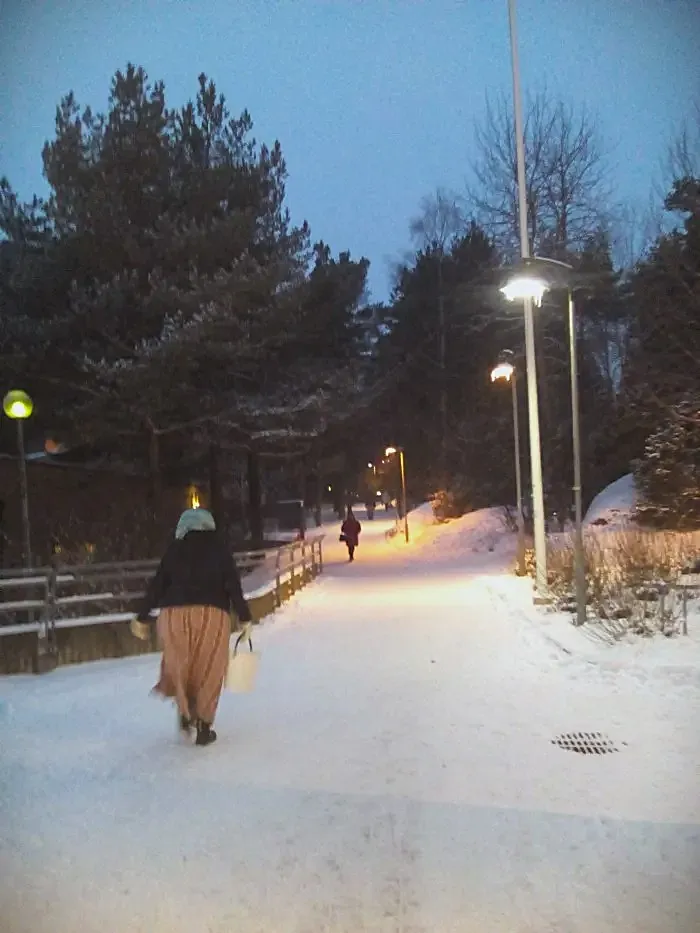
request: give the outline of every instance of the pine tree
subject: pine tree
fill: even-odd
[[[638,495],[637,517],[640,523],[660,527],[686,530],[700,528],[700,395],[694,395],[672,406],[669,419],[648,437],[643,457],[634,464],[634,472]]]

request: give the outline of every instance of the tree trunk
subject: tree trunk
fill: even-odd
[[[441,252],[438,264],[438,294],[439,316],[439,360],[440,382],[440,400],[439,404],[440,412],[440,457],[439,461],[440,481],[441,486],[446,483],[447,423],[447,394],[446,371],[446,330],[443,283],[443,256]]]
[[[210,509],[219,529],[224,532],[225,519],[223,505],[223,498],[220,475],[220,450],[219,445],[215,442],[211,442],[209,446],[209,487]]]
[[[248,516],[251,538],[252,549],[262,548],[264,537],[260,473],[260,463],[258,454],[254,451],[249,450],[247,460],[248,488]]]
[[[160,511],[162,502],[162,482],[160,462],[160,444],[159,437],[153,426],[149,426],[149,470],[151,501],[151,505],[154,515]]]
[[[320,464],[316,466],[315,485],[314,515],[316,527],[320,527],[322,523],[322,511],[323,489],[323,481]]]

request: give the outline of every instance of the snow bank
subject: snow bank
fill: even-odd
[[[435,538],[434,545],[443,553],[463,554],[466,560],[470,554],[477,554],[510,552],[514,546],[514,535],[507,525],[505,510],[499,506],[468,513],[460,518],[438,526],[439,531]]]
[[[681,674],[695,680],[700,674],[700,605],[691,600],[688,619],[688,636],[625,636],[618,640],[603,623],[592,621],[581,628],[574,626],[571,614],[534,606],[532,598],[532,582],[529,578],[519,579],[511,573],[517,537],[508,529],[503,508],[492,508],[471,513],[449,523],[434,526],[429,538],[423,539],[420,544],[421,556],[426,565],[438,566],[442,561],[462,565],[466,569],[471,567],[490,576],[489,586],[509,610],[523,615],[537,631],[564,653],[613,669],[633,669]],[[630,503],[631,477],[624,477],[599,496],[599,515],[620,516],[625,490]]]
[[[415,544],[422,539],[426,531],[436,525],[431,502],[427,502],[408,512],[409,533],[410,543]],[[396,519],[395,524],[387,530],[387,539],[396,544],[405,545],[403,520]]]
[[[618,530],[628,527],[632,519],[636,505],[636,492],[633,474],[627,474],[603,489],[594,499],[584,519],[584,524],[590,528],[601,528],[605,530]]]
[[[444,523],[436,522],[432,508],[432,504],[428,502],[409,512],[409,528],[411,544],[419,544],[427,559],[444,558],[458,558],[467,555],[509,552],[514,549],[514,536],[508,527],[504,508],[498,507],[478,510]],[[397,522],[397,532],[390,537],[393,542],[403,545],[403,522]]]
[[[693,605],[688,614],[688,635],[664,636],[660,634],[646,637],[629,634],[617,640],[603,622],[590,621],[581,627],[574,626],[571,614],[533,605],[531,581],[503,576],[489,581],[493,592],[507,605],[524,617],[549,641],[566,654],[610,669],[674,675],[700,686],[700,607]]]

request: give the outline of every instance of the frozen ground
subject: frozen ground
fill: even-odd
[[[327,572],[257,633],[263,659],[257,692],[247,697],[225,696],[218,719],[220,742],[205,750],[177,745],[171,709],[147,696],[158,669],[155,657],[64,668],[44,677],[0,678],[0,928],[6,933],[457,933],[697,933],[700,928],[700,691],[696,679],[635,669],[611,672],[558,650],[502,589],[500,570],[512,548],[493,513],[426,530],[414,547],[385,541],[386,521],[367,522],[356,564],[345,564],[335,534],[329,535]],[[581,756],[550,744],[557,734],[575,731],[603,732],[620,746],[618,754]]]

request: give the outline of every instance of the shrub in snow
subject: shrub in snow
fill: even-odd
[[[647,439],[643,458],[634,464],[634,474],[639,496],[636,512],[636,517],[640,524],[663,528],[690,529],[700,528],[700,398],[694,396],[672,407],[670,419]]]
[[[473,498],[472,493],[465,480],[456,479],[446,488],[440,489],[432,495],[431,502],[435,519],[439,522],[444,522],[461,517],[472,509]]]
[[[605,624],[611,634],[619,637],[629,632],[647,635],[659,633],[671,635],[679,631],[681,601],[668,587],[683,570],[695,564],[700,553],[700,532],[690,533],[633,530],[603,535],[588,535],[585,540],[586,570],[589,606],[594,617]],[[573,587],[574,567],[573,540],[567,537],[550,548],[548,556],[548,571],[550,586],[560,609],[575,610]],[[535,562],[530,558],[530,567]]]

